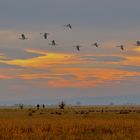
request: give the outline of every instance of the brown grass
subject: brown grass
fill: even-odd
[[[86,108],[72,108],[63,110],[55,109],[36,110],[34,111],[26,109],[21,110],[15,109],[11,109],[5,110],[7,109],[0,110],[0,140],[140,140],[140,113],[136,112],[139,109],[135,108],[136,111],[129,111],[129,113],[120,114],[120,111],[122,111],[122,108],[108,108],[88,107]],[[124,110],[128,112],[128,107]],[[33,114],[30,117],[29,113]],[[129,110],[133,110],[130,107]],[[57,115],[60,113],[62,115]],[[104,112],[101,111],[104,110]]]

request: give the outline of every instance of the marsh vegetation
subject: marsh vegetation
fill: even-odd
[[[14,108],[0,109],[0,139],[3,140],[133,140],[140,140],[140,106],[92,106],[86,107],[88,106],[69,107],[65,107],[65,109],[55,108],[47,108],[42,109],[32,108],[28,108],[24,107],[22,110],[18,108]]]

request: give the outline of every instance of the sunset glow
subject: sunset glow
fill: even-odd
[[[115,101],[116,96],[132,97],[136,96],[140,97],[139,93],[140,89],[139,85],[140,79],[140,47],[138,43],[140,40],[139,24],[140,25],[139,15],[140,11],[139,8],[140,2],[136,1],[117,0],[117,1],[108,0],[102,1],[92,0],[94,1],[72,0],[68,2],[63,0],[53,1],[55,0],[26,1],[28,0],[22,1],[15,0],[13,2],[5,1],[1,2],[0,15],[1,22],[0,27],[0,96],[1,100],[10,101],[23,102],[29,99],[31,102],[44,100],[56,102],[57,99],[62,99],[74,102],[84,100],[86,104],[92,104],[92,99],[95,97],[113,97]],[[47,38],[44,37],[44,33],[47,33]],[[90,99],[87,98],[87,94]]]

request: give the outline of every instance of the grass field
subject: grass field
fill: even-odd
[[[36,108],[27,108],[22,110],[18,109],[0,109],[0,140],[140,140],[140,107],[138,106],[96,106],[92,107],[70,107],[63,110],[55,108],[51,108],[41,109],[37,110]]]

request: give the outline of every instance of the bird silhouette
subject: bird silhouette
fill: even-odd
[[[119,47],[123,52],[124,48],[124,45],[120,45],[115,47]]]
[[[74,46],[72,47],[76,47],[77,51],[80,51],[80,47],[83,47],[79,45]]]
[[[57,45],[55,41],[56,40],[52,40],[50,44],[48,45],[56,46]]]
[[[137,41],[136,44],[136,46],[140,46],[140,41]]]
[[[25,40],[27,39],[24,34],[21,34],[21,38],[18,39]]]
[[[66,24],[68,25],[63,25],[66,27],[72,29],[72,28],[71,24]]]
[[[44,39],[48,39],[48,37],[49,33],[41,33],[39,34],[43,34]]]
[[[94,46],[98,48],[99,46],[100,45],[96,42],[93,44],[91,45]]]

